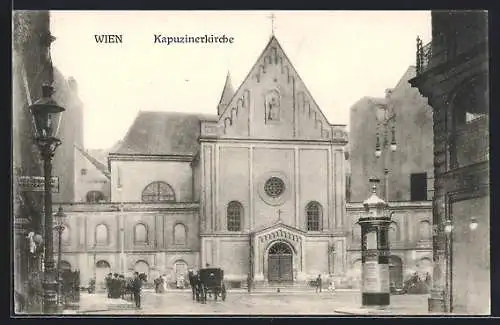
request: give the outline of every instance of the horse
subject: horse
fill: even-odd
[[[193,297],[193,301],[196,300],[197,302],[206,303],[206,292],[205,287],[200,277],[199,273],[193,274],[195,273],[191,272],[189,273],[188,273],[190,285],[192,290]]]
[[[189,271],[188,274],[188,278],[189,282],[192,292],[192,297],[193,301],[196,300],[196,293],[197,281],[197,277],[194,273],[193,271]]]

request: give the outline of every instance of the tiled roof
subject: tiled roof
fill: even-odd
[[[84,157],[90,162],[104,175],[109,179],[110,179],[110,174],[105,164],[101,162],[98,158],[95,157],[87,151],[75,144],[74,143],[75,148],[80,152],[81,152]]]
[[[213,121],[217,121],[218,117],[214,115],[193,114],[172,112],[140,111],[121,144],[115,152],[110,152],[115,154],[160,155],[195,155],[199,148],[200,122],[206,120]]]

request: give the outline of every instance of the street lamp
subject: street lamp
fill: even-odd
[[[59,125],[61,112],[66,110],[57,104],[52,98],[54,90],[52,86],[45,84],[42,87],[42,98],[37,101],[29,107],[33,117],[36,134],[37,135],[35,141],[40,151],[43,162],[44,178],[44,210],[45,214],[44,227],[45,238],[44,277],[43,286],[44,290],[43,305],[43,312],[47,314],[57,313],[57,290],[56,272],[54,267],[53,248],[52,196],[51,187],[52,159],[58,146],[62,143],[56,136]]]
[[[56,225],[54,226],[54,230],[56,230],[58,234],[58,245],[57,268],[57,279],[59,284],[58,287],[58,302],[59,306],[62,302],[61,297],[61,289],[62,284],[61,280],[61,268],[62,246],[62,233],[64,232],[65,228],[64,222],[66,217],[66,216],[63,211],[62,207],[59,207],[58,211],[55,215],[56,219]]]
[[[388,117],[388,109],[386,106],[384,109],[384,116],[381,124],[383,127],[383,140],[381,143],[380,135],[377,129],[376,139],[375,156],[377,159],[381,157],[383,150],[389,149],[391,153],[397,151],[397,145],[395,137],[395,113]],[[388,191],[388,176],[389,170],[387,167],[386,157],[385,155],[383,161],[384,183],[384,198],[386,202],[389,202]],[[392,120],[391,133],[391,140],[389,143],[388,134],[387,134],[389,124]]]

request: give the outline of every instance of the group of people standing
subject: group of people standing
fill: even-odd
[[[106,276],[105,280],[108,298],[120,298],[125,299],[126,294],[132,294],[136,307],[139,308],[141,307],[141,301],[140,297],[142,285],[142,282],[145,281],[145,276],[141,276],[138,272],[134,272],[134,276],[130,279],[126,279],[123,274],[113,273],[115,274],[110,273]]]
[[[322,292],[323,282],[321,276],[321,274],[319,274],[315,281],[316,294]],[[334,292],[335,290],[335,284],[333,278],[329,278],[328,280],[327,278],[328,290],[330,292]]]
[[[167,282],[164,276],[160,275],[159,277],[154,280],[154,285],[156,294],[157,293],[163,293],[166,291],[167,287]]]

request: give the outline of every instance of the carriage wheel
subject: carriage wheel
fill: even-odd
[[[221,292],[222,300],[225,301],[226,299],[226,291],[224,283],[222,286]]]
[[[216,288],[214,290],[214,300],[216,301],[218,300],[219,290],[220,289]]]

